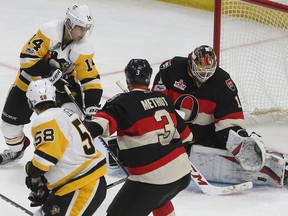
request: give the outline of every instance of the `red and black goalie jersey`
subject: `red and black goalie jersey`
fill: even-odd
[[[226,143],[229,130],[232,129],[236,131],[245,127],[244,114],[239,99],[237,89],[229,74],[219,67],[218,66],[213,76],[201,87],[197,88],[194,78],[188,74],[188,59],[184,57],[174,57],[173,59],[165,61],[160,67],[160,71],[156,75],[153,85],[153,91],[157,92],[161,92],[169,96],[173,101],[175,109],[182,110],[185,114],[185,120],[193,133],[193,140],[195,143],[211,147],[226,149]]]

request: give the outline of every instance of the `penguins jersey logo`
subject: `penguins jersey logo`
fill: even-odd
[[[64,72],[66,72],[71,65],[72,63],[67,61],[63,58],[59,58],[58,56],[58,52],[56,51],[49,51],[44,58],[44,60],[46,60],[50,65],[51,66],[54,68],[56,68],[60,69]]]

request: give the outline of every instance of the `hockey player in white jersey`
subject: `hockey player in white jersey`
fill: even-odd
[[[75,4],[67,9],[65,19],[51,21],[41,26],[38,31],[34,34],[24,46],[20,54],[20,69],[8,95],[3,109],[1,129],[5,141],[9,148],[0,155],[0,165],[22,158],[25,149],[30,142],[23,132],[24,125],[28,124],[33,111],[29,109],[27,102],[26,93],[29,83],[33,80],[48,78],[57,87],[57,105],[69,107],[77,111],[64,90],[64,83],[68,84],[79,106],[85,110],[87,118],[95,113],[99,105],[103,90],[101,85],[100,76],[93,61],[94,51],[88,40],[87,35],[91,34],[94,25],[93,16],[88,6]]]
[[[32,160],[27,163],[25,168],[28,175],[26,178],[26,185],[31,191],[29,198],[31,201],[31,206],[42,206],[34,215],[40,216],[45,215],[68,215],[72,216],[85,215],[93,215],[105,198],[106,194],[106,182],[104,176],[106,172],[106,162],[105,157],[94,145],[93,140],[90,134],[79,118],[77,114],[67,108],[62,108],[56,107],[55,88],[48,79],[40,79],[42,80],[32,81],[28,87],[27,96],[30,107],[38,114],[32,122],[32,135],[34,139],[35,150]]]

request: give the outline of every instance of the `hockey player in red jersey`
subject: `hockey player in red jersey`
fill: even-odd
[[[171,216],[175,215],[171,199],[188,186],[191,179],[190,173],[191,169],[188,157],[185,150],[183,143],[192,141],[192,134],[185,122],[177,113],[174,108],[171,99],[167,96],[161,93],[152,92],[148,88],[150,81],[152,70],[147,60],[139,59],[132,59],[125,69],[126,80],[130,92],[122,93],[107,101],[103,108],[94,115],[91,122],[87,122],[87,126],[92,135],[96,136],[100,135],[108,137],[117,131],[117,136],[118,146],[120,150],[120,156],[130,175],[110,205],[107,211],[107,216],[147,216],[153,211],[154,216]]]
[[[271,153],[266,153],[263,144],[257,135],[253,138],[247,135],[243,112],[238,95],[237,87],[227,72],[217,66],[217,59],[215,53],[211,47],[204,45],[198,47],[186,57],[175,57],[162,63],[153,83],[153,91],[157,92],[161,92],[169,96],[173,101],[175,109],[182,113],[185,120],[193,132],[193,141],[190,145],[186,146],[190,159],[207,179],[215,181],[236,183],[246,181],[250,181],[261,184],[268,184],[272,186],[279,187],[283,186],[284,180],[285,161],[282,155]]]
[[[20,68],[6,100],[2,114],[2,121],[1,128],[5,141],[9,148],[0,154],[0,165],[2,165],[23,157],[24,150],[30,143],[23,131],[24,125],[29,123],[33,111],[29,109],[27,102],[26,93],[29,83],[33,80],[48,78],[57,87],[57,102],[58,106],[64,105],[73,109],[74,104],[69,102],[70,100],[63,88],[65,83],[69,85],[71,90],[76,98],[79,106],[84,108],[88,119],[96,111],[103,92],[99,74],[93,61],[94,51],[86,36],[92,32],[94,23],[92,14],[88,6],[75,4],[67,9],[65,19],[61,20],[54,20],[42,25],[36,33],[24,46],[20,55]],[[82,90],[84,95],[82,99]],[[84,104],[81,103],[84,99]],[[74,106],[74,110],[77,111]]]

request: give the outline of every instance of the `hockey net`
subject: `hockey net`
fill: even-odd
[[[250,124],[262,122],[282,120],[288,121],[288,0],[276,0],[272,1],[264,0],[215,0],[214,35],[214,48],[218,58],[219,66],[228,72],[238,87],[239,95],[247,123]]]

